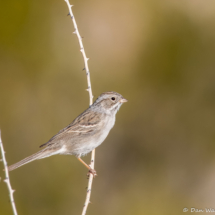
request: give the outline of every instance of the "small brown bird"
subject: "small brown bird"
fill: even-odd
[[[117,112],[123,103],[127,101],[123,96],[115,92],[106,92],[101,94],[93,104],[86,110],[76,118],[73,122],[63,129],[61,130],[46,143],[39,147],[45,147],[38,152],[8,167],[9,171],[11,171],[23,165],[35,160],[45,158],[54,155],[59,154],[70,155],[74,155],[88,168],[90,173],[96,176],[96,171],[84,162],[80,157],[90,152],[95,148],[99,146],[105,139],[115,123],[115,116]]]

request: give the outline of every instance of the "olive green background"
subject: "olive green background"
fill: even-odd
[[[96,151],[96,169],[99,177],[94,179],[91,202],[87,215],[130,215],[157,214],[162,215],[183,214],[183,207],[207,208],[215,207],[215,40],[215,0],[162,0],[114,0],[93,0],[89,1],[73,0],[73,11],[83,39],[91,73],[92,88],[95,98],[105,91],[116,91],[130,101],[123,105],[117,115],[115,126],[106,140]],[[38,151],[38,147],[67,125],[89,105],[89,97],[86,91],[87,84],[83,61],[70,17],[66,3],[62,0],[20,0],[18,1],[1,1],[0,8],[0,126],[8,163],[12,164]],[[87,182],[86,176],[87,170],[74,156],[57,155],[43,160],[35,161],[10,173],[12,186],[16,191],[14,195],[19,215],[58,215],[81,214],[85,198]],[[0,165],[0,215],[12,215],[7,189],[3,181],[4,175],[2,162]],[[83,158],[89,163],[89,155]]]

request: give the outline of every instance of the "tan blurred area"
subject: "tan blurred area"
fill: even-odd
[[[83,40],[89,63],[94,98],[106,91],[116,91],[130,101],[123,105],[117,115],[115,126],[105,141],[96,151],[96,169],[99,176],[94,179],[91,202],[87,212],[88,215],[140,215],[146,214],[173,215],[184,214],[183,208],[215,208],[215,30],[215,1],[191,0],[187,1],[167,0],[100,1],[96,0],[88,1],[70,1]],[[0,127],[8,164],[12,164],[38,151],[40,145],[46,142],[61,129],[67,125],[89,105],[89,97],[86,91],[87,84],[83,61],[70,17],[66,3],[62,0],[43,1],[39,0],[21,0],[19,1],[2,1],[0,9]],[[32,162],[10,173],[12,186],[16,191],[14,195],[19,214],[42,215],[58,215],[81,214],[86,192],[87,180],[87,169],[73,156],[56,155],[48,158]],[[6,184],[0,181],[0,215],[12,215]],[[89,163],[89,155],[82,159]],[[0,170],[0,177],[4,179],[4,172]],[[1,162],[0,169],[4,169]]]

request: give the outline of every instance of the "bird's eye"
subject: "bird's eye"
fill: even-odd
[[[115,99],[115,97],[113,97],[110,99],[114,101]]]

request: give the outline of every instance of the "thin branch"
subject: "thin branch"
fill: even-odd
[[[90,73],[88,65],[88,60],[90,59],[86,57],[86,55],[84,47],[82,42],[82,38],[80,35],[75,18],[72,12],[72,6],[74,5],[70,5],[69,0],[65,0],[69,9],[69,15],[70,15],[73,22],[74,28],[75,31],[72,33],[76,34],[79,42],[81,52],[84,60],[84,64],[85,66],[84,68],[86,72],[88,87],[87,91],[89,92],[89,97],[90,101],[89,104],[92,105],[93,101],[93,97],[91,84],[90,77]],[[91,192],[93,179],[93,174],[90,174],[88,184],[86,198],[82,213],[82,215],[85,215],[90,201]],[[90,166],[93,170],[94,169],[95,157],[95,149],[94,149],[91,154],[91,161]]]
[[[82,215],[85,215],[87,210],[87,208],[90,202],[91,191],[92,187],[93,178],[93,174],[90,174],[88,184],[86,197],[82,212]],[[91,154],[91,161],[90,165],[92,169],[94,169],[95,157],[95,149],[94,149]]]
[[[4,181],[7,185],[9,193],[10,200],[13,212],[14,215],[18,215],[16,208],[14,199],[13,194],[16,191],[12,189],[10,182],[9,174],[8,169],[7,162],[5,156],[5,152],[3,146],[3,144],[1,138],[1,130],[0,132],[0,145],[2,157],[2,161],[4,165],[5,175],[5,179]]]
[[[88,65],[88,60],[90,59],[86,57],[86,55],[84,47],[82,41],[82,37],[81,37],[76,23],[75,18],[72,12],[72,6],[74,5],[70,5],[69,0],[65,0],[65,2],[66,2],[69,9],[69,15],[70,15],[73,22],[74,28],[75,31],[72,33],[76,34],[79,42],[80,48],[80,50],[83,56],[84,62],[87,78],[88,87],[87,91],[89,92],[90,104],[91,106],[93,102],[93,97],[91,84],[90,77],[90,73]]]

